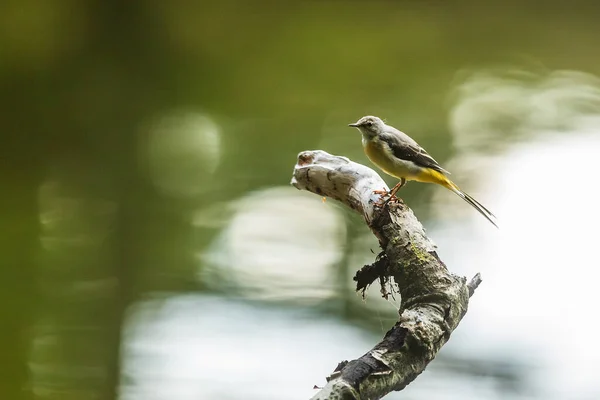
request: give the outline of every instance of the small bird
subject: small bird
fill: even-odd
[[[364,150],[370,160],[387,174],[400,179],[390,192],[380,191],[375,192],[390,196],[386,202],[395,199],[396,192],[410,180],[441,185],[455,193],[473,207],[494,225],[498,228],[495,215],[473,198],[462,190],[447,177],[450,173],[441,167],[436,160],[432,157],[414,140],[404,133],[391,126],[386,125],[380,118],[373,116],[366,116],[348,126],[358,128],[362,135],[362,142]]]

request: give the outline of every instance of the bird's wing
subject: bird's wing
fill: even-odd
[[[421,167],[430,168],[448,175],[450,173],[442,168],[436,160],[431,156],[411,138],[400,132],[387,132],[380,136],[382,140],[387,143],[395,157],[406,161],[410,161]],[[403,134],[406,138],[402,136]]]

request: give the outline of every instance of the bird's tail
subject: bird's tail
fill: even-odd
[[[461,190],[458,186],[448,179],[446,178],[442,185],[452,191],[464,200],[474,208],[490,222],[497,228],[499,228],[497,221],[497,217],[490,211],[480,203],[468,194]]]

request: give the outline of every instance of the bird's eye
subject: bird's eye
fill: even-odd
[[[365,123],[365,125],[370,127],[371,126],[374,124],[370,121],[369,121]]]

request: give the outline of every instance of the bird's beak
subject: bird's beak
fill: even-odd
[[[350,127],[355,127],[355,128],[359,127],[359,124],[357,123],[352,123],[347,125]]]

